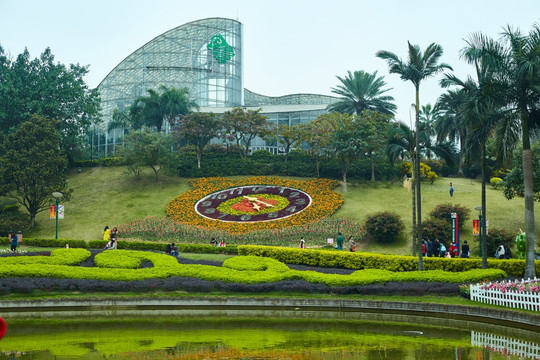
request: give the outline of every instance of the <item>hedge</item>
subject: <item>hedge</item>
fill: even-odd
[[[395,281],[410,282],[414,281],[459,283],[506,278],[506,272],[495,269],[481,270],[477,269],[458,273],[439,270],[427,271],[394,272],[380,269],[370,269],[360,270],[348,275],[326,274],[313,271],[301,271],[290,269],[284,264],[275,259],[250,256],[240,256],[226,260],[221,268],[205,265],[189,265],[179,264],[175,258],[167,255],[150,252],[127,250],[114,250],[106,251],[95,256],[95,262],[98,267],[88,267],[74,266],[90,256],[90,251],[83,249],[58,249],[51,252],[51,256],[6,257],[0,258],[0,277],[45,277],[67,279],[87,279],[125,281],[135,281],[147,279],[162,279],[174,277],[188,277],[211,281],[221,281],[229,283],[257,284],[297,279],[329,286],[346,286],[378,284]],[[138,268],[142,261],[150,261],[155,266],[151,268]]]
[[[389,255],[366,253],[354,253],[342,251],[302,249],[264,246],[240,245],[238,249],[238,255],[269,257],[288,264],[293,264],[333,268],[344,268],[357,270],[372,269],[382,269],[392,271],[415,271],[418,267],[418,258],[413,256]],[[482,268],[482,259],[423,257],[423,270],[440,270],[452,272],[462,272]],[[502,270],[511,276],[520,277],[524,274],[526,265],[525,260],[512,259],[506,260],[488,259],[488,268]],[[540,274],[540,261],[535,261],[536,272]]]
[[[20,245],[34,246],[39,247],[53,247],[64,248],[67,243],[70,248],[99,249],[103,249],[108,241],[104,240],[89,240],[91,241],[68,239],[47,239],[23,238],[23,242]],[[236,254],[238,254],[237,245],[228,245],[225,247],[219,247],[203,244],[181,244],[177,244],[179,252],[192,253]],[[162,242],[125,241],[117,240],[118,249],[144,250],[157,251],[165,251],[166,243]],[[0,237],[0,245],[9,245],[9,239],[6,237]]]

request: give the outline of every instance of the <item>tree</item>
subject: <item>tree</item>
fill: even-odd
[[[170,135],[158,132],[154,132],[148,128],[133,131],[128,135],[123,138],[126,143],[121,152],[129,166],[137,177],[140,167],[145,166],[150,167],[154,173],[156,182],[160,181],[159,180],[158,174],[163,167],[167,162],[168,158],[171,154],[171,150],[172,140]]]
[[[177,140],[187,139],[189,143],[195,145],[196,151],[198,168],[201,168],[201,161],[204,148],[208,145],[211,140],[217,136],[219,131],[221,128],[221,121],[212,113],[204,113],[196,112],[180,117],[174,135]]]
[[[1,192],[14,199],[27,210],[30,216],[30,227],[35,226],[35,218],[38,213],[47,209],[53,201],[52,192],[63,192],[63,200],[68,200],[72,191],[67,188],[65,169],[67,165],[67,159],[64,151],[60,149],[60,133],[55,129],[56,123],[42,116],[34,115],[30,120],[20,125],[15,132],[11,133],[5,139],[0,154],[0,176]]]
[[[389,72],[400,75],[401,79],[405,81],[411,81],[415,88],[415,125],[416,133],[419,134],[420,122],[419,112],[420,108],[419,91],[421,82],[425,79],[433,76],[441,72],[445,69],[453,69],[445,63],[439,63],[439,60],[443,53],[443,49],[440,45],[433,43],[428,46],[423,54],[418,45],[412,45],[408,41],[408,62],[404,62],[395,54],[388,51],[377,51],[376,56],[387,61],[389,68]],[[417,180],[416,185],[417,189],[416,193],[417,223],[418,224],[417,233],[413,235],[413,243],[416,242],[415,235],[418,240],[419,271],[423,270],[422,256],[420,247],[421,243],[422,235],[421,225],[422,221],[421,216],[421,182]],[[420,179],[420,154],[417,150],[415,161],[416,178]],[[419,138],[416,136],[416,148],[419,149]]]
[[[390,115],[386,115],[373,111],[368,111],[364,110],[358,117],[359,124],[361,128],[361,133],[366,146],[363,150],[368,154],[371,166],[371,181],[375,181],[374,152],[381,150],[386,146],[388,139],[386,136],[390,122]]]
[[[524,197],[523,170],[523,165],[521,153],[522,153],[522,149],[517,149],[517,154],[513,157],[513,161],[510,172],[503,179],[504,194],[507,199],[511,199],[517,196],[520,197]],[[533,190],[533,198],[536,202],[540,201],[540,167],[536,166],[533,170],[534,187]],[[536,140],[532,144],[531,148],[533,157],[533,164],[540,164],[540,140]]]
[[[236,107],[230,111],[226,111],[223,115],[223,125],[225,130],[225,134],[235,140],[238,148],[241,149],[240,154],[243,159],[246,159],[249,152],[251,141],[257,136],[262,138],[270,134],[270,127],[267,121],[267,117],[260,114],[262,110],[260,107],[258,110],[250,110],[240,107]]]
[[[393,115],[397,107],[393,104],[394,98],[383,94],[392,89],[382,89],[386,84],[383,77],[377,77],[377,70],[372,74],[362,71],[356,71],[352,74],[350,70],[345,78],[337,77],[342,83],[332,90],[332,92],[341,96],[340,100],[328,106],[327,110],[343,113],[360,115],[361,111],[370,110],[385,114]]]
[[[441,115],[438,107],[430,104],[426,104],[421,106],[419,114],[421,125],[424,129],[423,131],[428,135],[430,140],[436,136],[435,124]],[[426,147],[426,157],[431,160],[431,151]]]
[[[539,126],[540,120],[540,25],[534,24],[529,34],[522,34],[519,29],[515,30],[508,26],[503,33],[503,38],[509,47],[498,54],[505,55],[506,62],[504,68],[504,79],[507,85],[507,99],[506,103],[512,115],[511,118],[521,126],[523,175],[525,208],[525,227],[527,247],[525,277],[536,277],[535,265],[534,202],[534,187],[532,154],[530,137],[530,131],[533,126]],[[506,149],[504,143],[512,145],[512,141],[503,141],[505,137],[497,136],[501,140],[499,149]],[[508,150],[507,155],[512,153]],[[512,126],[511,121],[508,126]]]
[[[357,158],[359,154],[362,154],[368,146],[364,130],[365,127],[362,127],[358,117],[347,114],[334,113],[329,114],[325,114],[334,125],[334,130],[330,135],[330,146],[336,156],[340,159],[342,171],[343,187],[344,191],[347,192],[347,174],[353,160]]]
[[[441,116],[436,120],[435,127],[435,131],[437,135],[437,140],[440,141],[447,139],[451,141],[459,140],[459,166],[457,176],[463,176],[463,167],[467,133],[465,121],[467,120],[465,118],[458,109],[464,104],[466,93],[461,89],[457,90],[449,90],[445,93],[441,95],[437,101],[437,106],[441,112]]]
[[[131,119],[132,127],[139,130],[141,126],[156,127],[158,132],[161,132],[164,121],[167,121],[172,128],[182,115],[188,115],[192,110],[200,108],[195,102],[189,99],[189,91],[187,88],[177,89],[173,87],[169,89],[162,84],[157,91],[150,89],[146,90],[148,95],[136,98],[130,106],[128,111]]]
[[[327,114],[323,114],[316,119],[309,123],[300,124],[300,134],[301,138],[308,146],[308,152],[316,160],[316,165],[317,177],[320,177],[320,161],[321,157],[330,153],[329,147],[330,141],[330,134],[333,130],[333,126],[328,120]]]
[[[482,206],[482,220],[480,225],[482,244],[482,268],[487,268],[486,207],[486,196],[487,156],[486,145],[489,138],[494,134],[494,130],[502,116],[501,105],[501,84],[497,77],[498,64],[496,59],[492,55],[499,46],[496,42],[480,34],[474,34],[466,41],[467,45],[461,50],[461,55],[466,61],[474,66],[476,73],[476,81],[469,76],[465,82],[453,75],[446,75],[440,84],[445,87],[454,85],[460,87],[464,94],[463,100],[458,109],[466,121],[467,131],[467,157],[475,157],[480,154],[482,174],[482,192],[481,196]]]
[[[266,136],[268,140],[276,142],[283,146],[285,155],[284,158],[284,162],[287,162],[291,149],[302,142],[302,134],[300,125],[293,125],[291,126],[283,124],[279,124],[276,131],[270,135]]]
[[[89,89],[82,78],[88,73],[88,66],[72,65],[68,67],[62,64],[54,62],[54,56],[48,47],[39,58],[31,60],[29,52],[25,49],[13,62],[9,61],[0,46],[0,131],[6,133],[15,131],[35,114],[45,117],[51,121],[55,119],[56,128],[61,136],[60,146],[66,153],[69,159],[73,160],[86,144],[85,135],[91,124],[91,119],[97,117],[100,109],[99,102],[99,95],[97,89]]]

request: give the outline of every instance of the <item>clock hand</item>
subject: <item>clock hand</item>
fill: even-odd
[[[269,207],[273,207],[276,206],[269,203],[267,203],[257,198],[258,197],[242,196],[250,202],[260,203],[265,205]]]

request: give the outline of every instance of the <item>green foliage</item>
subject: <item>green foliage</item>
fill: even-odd
[[[67,189],[66,174],[67,159],[64,152],[60,149],[60,138],[53,121],[40,116],[33,116],[30,120],[19,126],[15,132],[7,136],[2,146],[4,151],[0,154],[0,192],[5,192],[8,196],[13,198],[28,211],[30,218],[30,225],[34,225],[36,214],[47,209],[53,202],[52,193],[56,191],[64,194],[63,200],[69,200],[71,191]]]
[[[429,171],[427,174],[426,179],[432,184],[438,179],[438,175],[434,172],[433,171]]]
[[[297,249],[269,246],[261,246],[243,245],[238,247],[238,255],[269,257],[285,263],[320,267],[343,268],[358,270],[371,269],[376,269],[405,272],[414,272],[418,267],[418,258],[413,256],[388,255],[357,252],[353,253],[341,251]],[[482,259],[447,258],[423,257],[424,270],[435,270],[451,272],[466,272],[482,269]],[[488,259],[488,268],[497,269],[516,277],[523,276],[525,269],[525,260],[506,260]],[[536,269],[540,271],[540,261],[536,261]],[[476,280],[465,280],[462,282],[468,282]],[[479,280],[483,280],[480,274]]]
[[[90,125],[90,120],[98,114],[99,106],[99,95],[97,89],[89,89],[83,79],[88,72],[88,67],[72,64],[68,66],[54,61],[54,56],[49,48],[45,49],[39,58],[31,59],[29,53],[26,49],[11,62],[0,46],[0,69],[2,86],[0,92],[0,133],[12,133],[18,129],[34,115],[46,118],[50,121],[56,120],[54,124],[60,138],[59,148],[72,160],[81,152],[87,142],[83,135]]]
[[[403,222],[398,214],[391,212],[382,212],[367,217],[364,225],[367,235],[379,242],[388,243],[395,241],[404,228],[405,227]]]
[[[258,110],[250,110],[240,107],[236,107],[229,111],[224,112],[222,120],[225,133],[225,139],[229,141],[234,141],[238,149],[241,149],[240,154],[243,159],[246,159],[248,155],[251,142],[256,136],[263,138],[269,134],[270,134],[270,129],[267,117],[260,114],[262,110],[260,107]]]
[[[504,229],[494,228],[490,227],[487,236],[487,252],[488,256],[493,256],[496,251],[498,246],[502,244],[502,245],[506,246],[511,249],[514,248],[515,240],[515,235],[509,232]]]
[[[122,148],[121,152],[129,169],[133,172],[135,176],[139,176],[141,167],[150,167],[153,171],[157,183],[159,179],[158,175],[163,166],[168,163],[168,159],[171,155],[171,151],[172,139],[170,135],[157,132],[152,132],[149,128],[141,130],[132,131],[129,135],[125,136],[126,145]]]
[[[439,219],[435,218],[431,218],[422,222],[422,234],[424,239],[429,239],[433,240],[439,238],[437,239],[443,240],[451,238],[451,225],[449,222]]]
[[[210,140],[216,137],[222,126],[222,122],[212,113],[206,113],[196,112],[180,117],[180,118],[174,132],[174,136],[179,144],[182,140],[186,140],[191,144],[195,146],[197,157],[198,168],[201,168],[201,160],[204,148],[209,144]]]
[[[470,209],[467,208],[458,204],[445,203],[437,205],[429,214],[432,218],[443,220],[451,224],[451,213],[458,213],[459,230],[463,230],[468,219],[470,219]]]
[[[497,177],[491,177],[490,179],[490,183],[492,186],[492,187],[496,189],[500,187],[503,184],[500,184],[504,181],[501,178]]]
[[[491,269],[485,270],[476,269],[459,272],[450,272],[439,270],[417,272],[413,271],[396,272],[374,268],[366,268],[347,275],[328,274],[311,271],[292,270],[281,261],[269,257],[251,256],[240,256],[227,259],[218,272],[214,266],[198,265],[180,265],[175,258],[164,254],[126,250],[110,250],[96,255],[95,262],[98,267],[80,267],[74,266],[91,256],[89,251],[82,249],[59,249],[53,251],[50,256],[8,257],[0,258],[0,277],[44,277],[74,279],[89,279],[123,281],[134,281],[148,279],[179,277],[195,277],[203,280],[253,284],[298,279],[330,286],[348,286],[401,281],[447,282],[456,283],[479,281],[487,278],[493,280],[504,278],[507,274],[503,271]],[[151,261],[154,267],[140,269],[142,261]],[[306,253],[311,251],[303,249]]]

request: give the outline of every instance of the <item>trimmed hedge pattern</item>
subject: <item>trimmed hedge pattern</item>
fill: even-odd
[[[389,255],[366,253],[360,253],[342,252],[330,250],[317,250],[262,246],[240,245],[238,249],[238,255],[269,257],[288,264],[306,265],[319,267],[344,268],[357,270],[372,269],[381,269],[391,271],[408,272],[418,270],[418,258],[413,256]],[[482,268],[482,259],[449,258],[438,258],[424,257],[423,262],[424,270],[440,270],[452,272],[463,272]],[[521,277],[525,271],[525,260],[510,259],[508,260],[488,259],[488,268],[493,269],[500,269],[512,276]],[[540,274],[540,261],[535,261],[536,271]]]
[[[203,280],[245,284],[266,283],[289,280],[303,280],[311,283],[332,286],[348,286],[378,284],[395,281],[411,282],[415,281],[428,282],[441,282],[458,283],[500,279],[507,277],[504,271],[495,269],[481,270],[477,269],[463,272],[448,272],[440,270],[426,271],[393,272],[388,270],[374,269],[359,270],[349,275],[325,274],[313,271],[300,271],[291,269],[281,262],[274,259],[254,256],[241,256],[226,260],[221,268],[205,265],[187,265],[179,264],[176,258],[162,254],[127,250],[106,251],[95,256],[95,262],[99,267],[90,267],[72,266],[91,256],[90,251],[83,249],[58,249],[51,252],[51,256],[6,257],[0,258],[0,277],[46,277],[64,279],[88,279],[118,281],[136,281],[148,279],[164,279],[174,277],[191,277]],[[155,266],[151,268],[138,268],[142,261],[150,261]]]

